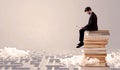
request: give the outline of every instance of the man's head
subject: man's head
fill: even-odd
[[[92,9],[90,7],[86,7],[84,11],[90,15],[92,13]]]

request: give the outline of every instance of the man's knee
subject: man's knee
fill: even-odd
[[[86,30],[84,29],[80,29],[79,32],[84,32]]]

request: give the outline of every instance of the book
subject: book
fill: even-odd
[[[107,46],[103,45],[84,45],[84,48],[105,48]]]
[[[84,54],[86,58],[87,57],[94,57],[96,58],[99,57],[97,58],[102,57],[106,57],[107,54]]]
[[[107,64],[103,62],[103,63],[91,64],[87,64],[84,66],[91,66],[89,67],[94,66],[96,66],[94,67],[99,66],[105,66],[106,68]]]
[[[88,42],[84,41],[84,45],[105,45],[109,42]]]

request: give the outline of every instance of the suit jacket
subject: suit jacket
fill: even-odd
[[[84,27],[83,28],[83,29],[88,30],[98,30],[97,19],[97,17],[95,13],[93,11],[91,15],[92,16],[90,16],[88,24]]]

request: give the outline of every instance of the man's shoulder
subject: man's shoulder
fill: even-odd
[[[91,17],[96,17],[97,19],[97,16],[93,11]]]

